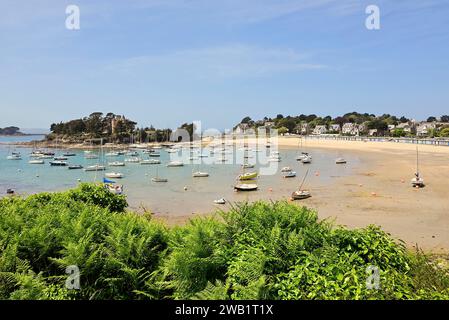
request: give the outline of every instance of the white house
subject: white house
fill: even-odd
[[[300,133],[304,135],[308,134],[308,131],[309,127],[308,123],[304,122],[305,123],[301,123],[301,129]]]
[[[314,129],[312,133],[312,134],[316,135],[320,135],[325,134],[327,133],[327,129],[325,125],[317,125]]]
[[[359,135],[359,127],[357,124],[353,123],[345,123],[342,127],[342,134],[347,135]]]
[[[432,122],[423,122],[419,124],[417,128],[417,136],[428,136],[431,131],[432,130],[436,128],[436,124]]]
[[[341,129],[339,124],[331,124],[329,130],[329,131],[334,132],[340,132]]]
[[[410,133],[412,130],[412,126],[407,122],[403,123],[401,123],[396,126],[397,129],[401,129],[405,132]]]

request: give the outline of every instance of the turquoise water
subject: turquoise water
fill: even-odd
[[[220,161],[213,162],[208,149],[202,151],[209,158],[199,158],[202,164],[189,162],[189,149],[184,151],[184,167],[166,167],[172,155],[161,149],[161,158],[151,158],[139,151],[141,159],[160,159],[161,165],[142,165],[138,163],[126,163],[125,167],[107,167],[106,172],[119,172],[125,175],[123,179],[112,179],[123,185],[131,207],[136,208],[142,206],[155,213],[184,214],[209,211],[214,208],[213,201],[223,197],[231,202],[261,199],[273,199],[287,197],[298,187],[308,168],[309,172],[305,186],[317,186],[330,183],[334,177],[350,175],[353,167],[360,162],[358,156],[330,150],[306,150],[313,155],[312,164],[306,165],[295,160],[299,150],[290,149],[278,150],[283,161],[270,164],[276,168],[272,174],[260,176],[257,180],[259,191],[247,193],[237,193],[233,191],[237,175],[241,173],[241,163],[232,163],[224,164]],[[49,163],[50,159],[45,159],[44,165],[33,165],[28,163],[32,148],[16,148],[0,144],[0,196],[4,195],[7,188],[14,188],[18,194],[28,194],[46,191],[65,190],[76,186],[80,181],[85,182],[102,181],[104,172],[86,172],[82,170],[70,170],[66,167],[52,167]],[[68,163],[86,166],[124,160],[129,156],[109,157],[101,157],[101,159],[86,159],[83,150],[70,150],[77,154],[75,157],[68,157]],[[289,165],[297,174],[297,178],[283,179],[280,169]],[[260,153],[249,152],[253,157],[249,161],[256,162],[273,151],[268,149]],[[14,150],[21,152],[22,160],[6,160],[8,154]],[[207,171],[211,175],[206,178],[192,178],[192,171]],[[167,183],[155,183],[150,180],[157,174],[161,177],[169,179]],[[335,165],[335,158],[345,156],[348,161],[347,165]],[[259,171],[268,165],[256,164],[255,168],[246,171]],[[242,151],[234,150],[234,158],[243,158]],[[51,150],[61,156],[64,150]],[[101,151],[93,151],[101,156]],[[7,140],[3,137],[3,143]],[[102,152],[107,153],[109,149]]]

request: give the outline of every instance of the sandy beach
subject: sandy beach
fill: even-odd
[[[332,183],[316,184],[311,177],[310,189],[314,197],[297,203],[316,209],[321,219],[334,219],[337,224],[353,227],[362,227],[372,224],[379,225],[396,238],[403,239],[410,248],[416,245],[427,251],[438,253],[449,252],[449,147],[424,145],[419,146],[420,170],[427,186],[422,189],[411,188],[410,181],[416,169],[416,145],[390,142],[332,141],[314,139],[303,142],[303,147],[312,154],[324,150],[334,150],[343,156],[346,154],[356,156],[362,161],[355,167],[351,176],[335,178]],[[182,224],[193,215],[156,214],[156,217],[165,221],[169,224]],[[298,138],[280,137],[278,143],[279,149],[289,148],[298,148]],[[289,199],[286,195],[281,195],[274,192],[270,194],[262,193],[257,198],[266,199]]]
[[[320,178],[320,168],[315,168],[309,175],[306,186],[312,193],[312,198],[296,203],[316,209],[321,219],[334,219],[335,223],[351,227],[362,227],[372,224],[379,225],[395,237],[404,240],[409,247],[417,245],[425,250],[438,253],[449,252],[449,146],[419,145],[420,171],[427,187],[421,189],[411,188],[410,181],[416,169],[416,144],[389,142],[374,142],[334,140],[308,138],[303,140],[302,151],[310,152],[314,156],[323,154],[357,160],[351,162],[350,175],[336,175],[325,181]],[[162,198],[154,198],[151,192],[140,194],[133,199],[133,194],[129,196],[130,210],[143,211],[142,206],[154,213],[154,217],[170,225],[182,224],[195,215],[206,215],[218,209],[228,209],[231,204],[240,201],[271,200],[288,199],[296,184],[290,182],[279,184],[271,190],[267,192],[267,184],[259,177],[260,191],[248,195],[228,193],[230,204],[223,206],[213,205],[210,200],[189,201],[189,197],[182,197],[182,186],[178,186],[180,190],[175,193],[176,197]],[[298,137],[280,137],[277,141],[278,150],[297,150],[300,145]],[[88,149],[85,145],[67,145],[62,148]],[[197,190],[207,194],[207,187],[198,184]],[[282,161],[280,167],[293,164],[297,166],[296,162]],[[243,141],[237,140],[233,142],[243,147]],[[247,143],[255,145],[256,141],[247,139]],[[190,196],[195,195],[196,190],[190,189]],[[110,148],[125,148],[122,144]],[[276,150],[273,141],[271,150]],[[226,184],[223,188],[231,188]],[[141,199],[149,199],[147,203]]]

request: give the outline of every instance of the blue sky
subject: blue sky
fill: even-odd
[[[449,112],[449,1],[385,0],[358,1],[352,0],[138,0],[131,1],[106,0],[0,0],[0,127],[12,125],[28,128],[47,128],[51,123],[81,117],[95,111],[122,113],[144,126],[175,127],[184,122],[201,120],[204,128],[229,128],[247,114],[257,120],[265,115],[310,113],[336,115],[354,111],[403,115],[419,119]],[[81,29],[73,32],[65,28],[65,9],[68,4],[77,4],[81,11]],[[379,5],[381,16],[381,30],[372,31],[365,29],[366,5]]]

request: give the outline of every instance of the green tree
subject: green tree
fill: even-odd
[[[289,129],[287,127],[283,127],[283,126],[277,129],[278,130],[278,134],[283,135],[289,132]]]
[[[445,128],[441,130],[439,134],[440,137],[449,137],[449,128]]]

